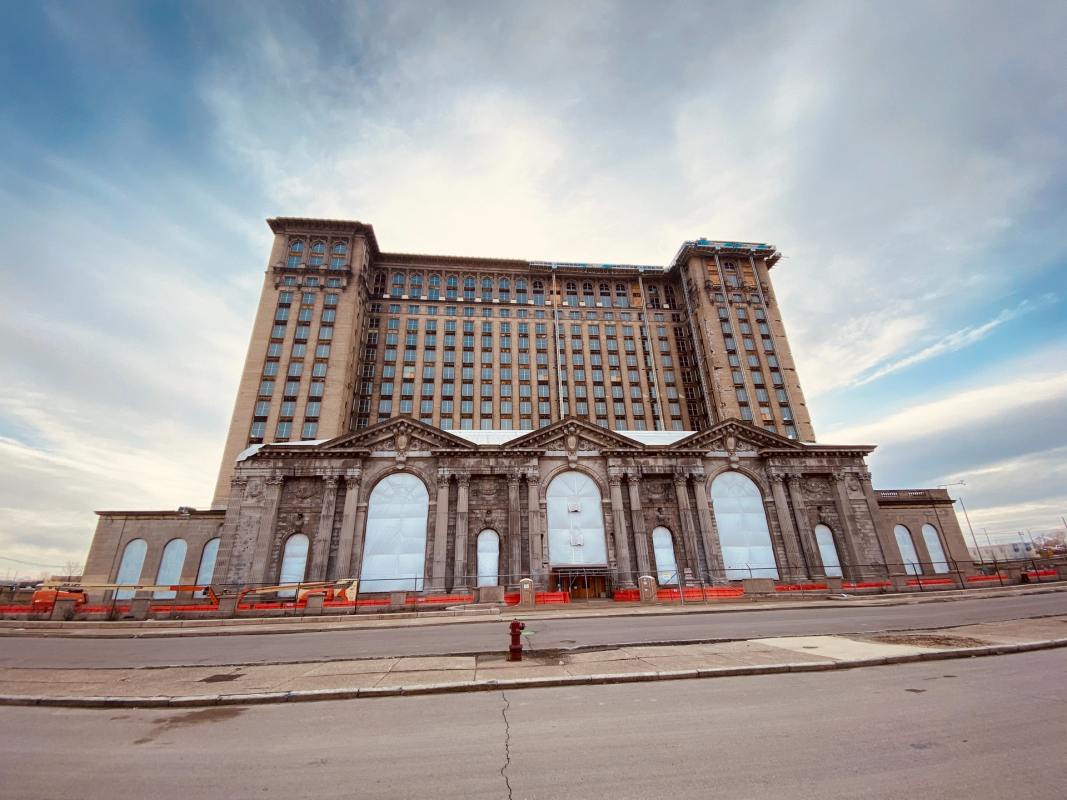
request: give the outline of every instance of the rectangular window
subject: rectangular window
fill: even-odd
[[[292,423],[289,421],[279,421],[276,430],[276,438],[288,438],[291,433]]]
[[[274,381],[264,381],[260,383],[259,395],[264,396],[270,396],[273,394],[274,386]]]
[[[308,402],[305,411],[305,417],[312,418],[319,417],[321,410],[321,402],[315,401]]]

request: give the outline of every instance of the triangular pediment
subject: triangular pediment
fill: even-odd
[[[503,444],[504,449],[564,450],[572,452],[598,450],[640,450],[643,446],[628,437],[593,424],[583,419],[573,417],[569,417],[542,428],[536,430]]]
[[[758,451],[769,448],[803,450],[803,445],[789,438],[739,419],[727,419],[709,428],[695,433],[670,445],[669,449],[688,450],[713,450],[730,452],[742,450]]]
[[[394,417],[366,428],[339,436],[320,445],[318,449],[325,450],[354,449],[400,451],[412,451],[446,449],[476,449],[476,444],[410,417]]]

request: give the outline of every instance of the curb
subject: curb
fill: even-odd
[[[30,706],[88,708],[191,708],[236,705],[250,705],[406,696],[514,689],[613,684],[665,680],[677,680],[828,671],[919,662],[1003,655],[1067,647],[1067,638],[1022,643],[993,645],[949,650],[934,650],[924,653],[829,662],[810,662],[731,667],[713,667],[683,670],[541,678],[523,678],[482,681],[466,681],[393,687],[347,688],[277,692],[183,696],[116,697],[104,696],[70,697],[0,695],[0,706]]]

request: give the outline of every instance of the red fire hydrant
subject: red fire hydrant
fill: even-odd
[[[513,620],[509,625],[511,638],[508,656],[508,661],[515,662],[522,660],[522,645],[520,635],[525,628],[525,624],[517,620]]]

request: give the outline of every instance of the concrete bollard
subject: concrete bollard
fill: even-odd
[[[638,577],[639,600],[643,604],[648,604],[655,603],[657,599],[657,586],[655,578],[648,575]]]
[[[535,608],[536,596],[532,579],[526,578],[519,581],[519,608]]]
[[[323,615],[325,595],[321,594],[314,594],[307,597],[306,601],[306,605],[303,611],[305,616]]]
[[[480,587],[478,590],[478,603],[493,603],[502,604],[504,601],[504,586],[492,586],[490,587]]]
[[[745,597],[754,596],[773,596],[775,593],[775,583],[773,579],[769,578],[745,578],[741,580]]]
[[[843,580],[841,577],[831,576],[827,576],[825,579],[828,593],[839,594],[843,591]]]
[[[73,618],[76,607],[76,600],[71,598],[64,598],[55,600],[49,619],[55,621],[66,621]]]
[[[219,599],[217,616],[221,618],[232,618],[236,616],[238,603],[240,598],[239,594],[233,593],[222,594]]]
[[[910,586],[908,582],[914,577],[906,574],[904,575],[893,575],[889,577],[893,585],[893,591],[898,592],[907,592],[915,589],[918,587]]]
[[[395,591],[390,593],[390,603],[389,608],[392,610],[402,609],[406,608],[407,591]]]
[[[148,619],[150,612],[150,607],[152,600],[152,592],[141,590],[136,592],[130,604],[130,616],[136,620],[144,620]]]

